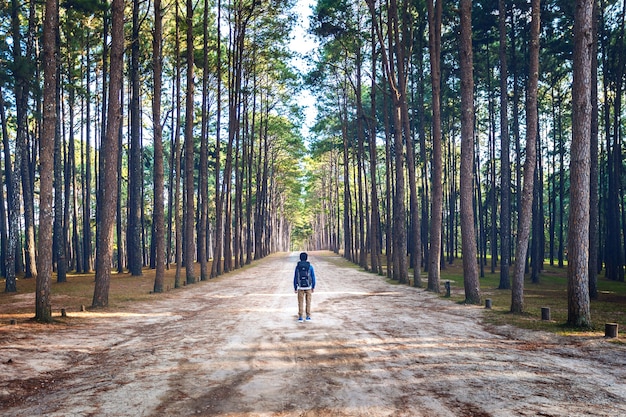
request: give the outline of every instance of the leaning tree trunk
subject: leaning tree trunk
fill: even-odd
[[[511,312],[520,313],[524,311],[523,292],[524,284],[525,262],[528,249],[532,212],[534,177],[536,163],[537,110],[537,97],[539,60],[540,0],[532,0],[532,16],[529,49],[529,78],[527,90],[526,112],[527,116],[526,158],[524,166],[524,181],[522,193],[516,254],[515,270],[513,279]]]
[[[461,148],[460,187],[461,238],[462,236],[465,302],[469,304],[479,304],[481,300],[476,259],[477,255],[477,250],[474,221],[473,193],[474,139],[473,70],[472,34],[471,29],[471,0],[460,0],[461,24],[460,45],[461,91]]]

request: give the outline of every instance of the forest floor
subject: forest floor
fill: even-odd
[[[123,309],[68,313],[68,318],[52,326],[20,323],[0,326],[0,416],[329,416],[626,416],[626,346],[600,337],[570,337],[486,323],[483,307],[462,305],[416,288],[389,284],[384,277],[368,274],[327,253],[313,253],[310,259],[315,268],[317,279],[311,322],[297,323],[297,302],[291,283],[297,254],[274,255],[223,277],[169,292],[166,297],[134,303]]]

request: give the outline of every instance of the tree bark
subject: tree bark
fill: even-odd
[[[115,218],[115,203],[117,199],[117,163],[119,152],[117,141],[121,119],[121,108],[120,95],[121,91],[124,42],[124,0],[112,0],[111,7],[111,48],[109,94],[106,136],[101,148],[102,160],[98,203],[99,207],[99,224],[94,295],[92,305],[94,307],[108,307],[112,253],[113,226]]]
[[[599,159],[598,161],[599,154],[598,99],[598,91],[597,87],[598,75],[598,61],[597,57],[598,45],[598,1],[593,0],[592,34],[593,44],[592,48],[591,77],[591,103],[592,107],[591,122],[590,155],[590,213],[589,242],[589,293],[591,299],[598,299],[597,277],[598,275],[599,241]]]
[[[130,145],[128,167],[129,171],[128,188],[128,214],[127,243],[128,269],[132,276],[142,276],[141,218],[143,173],[142,154],[140,135],[140,96],[139,73],[139,0],[133,0],[132,13],[132,25],[130,71],[130,87],[131,92],[130,115]]]
[[[526,158],[524,166],[524,181],[521,199],[518,236],[516,248],[515,267],[512,290],[512,297],[511,312],[520,313],[524,311],[523,292],[526,254],[527,255],[532,213],[534,178],[536,163],[537,107],[537,97],[539,62],[540,0],[532,0],[532,16],[529,46],[529,79],[527,89],[526,112],[527,125],[526,132]]]
[[[460,19],[461,23],[460,44],[461,92],[461,151],[460,180],[460,199],[461,229],[463,253],[463,262],[465,297],[465,302],[469,304],[480,304],[481,300],[476,260],[477,256],[477,249],[474,223],[473,192],[474,138],[473,61],[471,15],[472,0],[460,0]]]
[[[508,70],[506,48],[507,48],[506,19],[506,5],[505,0],[499,0],[499,49],[500,71],[500,119],[501,153],[501,199],[500,222],[501,255],[500,264],[500,276],[499,289],[508,289],[511,287],[509,271],[511,250],[511,176],[510,151],[510,141],[508,125],[508,89],[507,84]]]
[[[589,259],[588,246],[589,242],[590,160],[591,126],[591,75],[593,36],[592,26],[593,10],[593,0],[577,0],[575,12],[572,99],[572,137],[570,171],[570,210],[568,240],[568,324],[577,327],[587,328],[592,325],[591,320],[588,280],[589,268]]]
[[[198,208],[200,216],[198,227],[198,260],[200,264],[200,280],[204,281],[209,278],[207,251],[208,209],[208,77],[209,73],[208,62],[208,1],[204,0],[203,29],[203,55],[202,90],[201,125],[199,173],[199,193]]]
[[[40,234],[38,244],[38,274],[36,282],[36,320],[49,323],[52,319],[51,311],[50,288],[52,278],[53,254],[52,250],[53,222],[54,218],[53,201],[54,153],[57,118],[57,79],[56,32],[58,28],[58,5],[57,0],[46,0],[44,17],[43,44],[44,87],[43,94],[43,122],[41,138],[39,142],[40,184],[39,227]]]
[[[162,135],[161,116],[162,72],[162,28],[163,12],[161,6],[161,0],[154,0],[154,9],[153,54],[152,60],[154,79],[154,92],[152,106],[154,146],[154,221],[155,261],[155,270],[154,293],[160,293],[164,291],[165,264],[165,229],[164,206],[164,156]]]
[[[189,284],[195,283],[194,259],[195,257],[195,218],[194,165],[194,139],[193,135],[194,119],[194,57],[193,34],[193,0],[187,0],[186,5],[186,16],[187,30],[186,35],[187,53],[186,57],[187,65],[187,81],[185,121],[185,204],[184,212],[185,220],[185,232],[184,237],[185,241],[184,250],[186,277],[186,283]]]
[[[431,73],[432,99],[432,190],[431,196],[432,200],[430,234],[430,242],[427,290],[440,293],[441,250],[442,242],[443,200],[443,162],[441,116],[441,33],[442,11],[442,0],[427,0],[428,14],[429,46]]]

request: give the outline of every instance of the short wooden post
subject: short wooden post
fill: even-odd
[[[85,312],[86,310],[86,309],[85,305],[81,305],[81,312]]]
[[[15,319],[11,319],[10,322],[11,325],[17,325],[17,320]]]
[[[490,299],[486,299],[485,302],[485,308],[487,309],[491,309],[492,307],[492,300]]]
[[[618,336],[618,323],[606,323],[605,326],[605,337],[610,338],[617,338]]]
[[[550,312],[550,308],[548,307],[542,307],[541,310],[541,314],[542,320],[546,321],[550,321],[551,319]]]
[[[61,311],[61,317],[67,317],[67,313],[65,308],[62,308]]]
[[[446,294],[445,296],[449,298],[451,295],[451,288],[450,281],[446,281],[445,284]]]

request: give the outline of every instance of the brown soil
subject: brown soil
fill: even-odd
[[[456,304],[420,289],[389,284],[383,278],[357,270],[325,254],[312,254],[318,282],[313,298],[313,321],[298,324],[292,278],[297,254],[272,256],[245,269],[118,312],[71,312],[63,325],[42,326],[24,324],[0,326],[0,415],[9,416],[403,416],[626,416],[626,347],[600,338],[564,338],[550,334],[482,324],[483,308]]]

